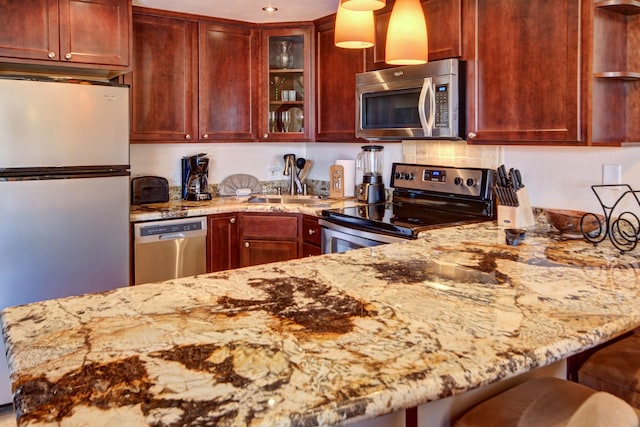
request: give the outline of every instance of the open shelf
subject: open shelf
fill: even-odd
[[[634,15],[640,13],[640,1],[636,0],[603,0],[595,3],[596,7],[608,10],[613,12],[618,13],[625,15]]]

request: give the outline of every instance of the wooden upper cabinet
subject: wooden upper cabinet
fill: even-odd
[[[257,120],[258,98],[256,93],[258,73],[255,65],[259,56],[259,38],[257,32],[250,28],[200,23],[199,28],[199,112],[200,140],[255,140],[257,136]]]
[[[131,142],[187,142],[194,139],[197,131],[197,24],[184,20],[138,14],[134,14],[133,25],[134,30],[133,45],[133,73],[127,76],[127,82],[131,84]]]
[[[131,20],[131,0],[67,0],[60,2],[60,50],[61,60],[83,63],[105,64],[119,66],[129,66],[129,47]]]
[[[5,1],[0,8],[0,56],[6,57],[49,60],[59,58],[58,15],[58,0],[22,0],[18,1]]]
[[[464,40],[463,27],[462,0],[422,0],[423,9],[427,23],[429,48],[429,61],[442,59],[462,57],[464,53]],[[375,46],[367,50],[367,70],[374,70],[392,67],[385,63],[386,34],[394,2],[389,0],[384,8],[375,12]]]
[[[309,141],[314,132],[313,127],[314,123],[313,96],[312,54],[314,46],[312,34],[314,28],[310,25],[273,25],[265,24],[262,28],[261,44],[262,48],[262,65],[258,80],[261,90],[261,107],[259,113],[259,129],[262,140],[287,141]],[[288,58],[292,61],[286,63],[282,60]]]
[[[526,1],[500,0],[470,0],[469,26],[471,30],[469,48],[471,52],[468,65],[468,142],[502,144],[540,144],[575,143],[580,141],[581,135],[579,115],[580,111],[580,0],[548,0]]]
[[[359,140],[355,137],[355,75],[365,71],[365,54],[363,49],[346,49],[335,47],[334,42],[335,15],[316,22],[316,51],[315,55],[316,65],[316,141],[327,142],[354,142]]]
[[[42,60],[49,64],[90,64],[96,66],[128,67],[130,63],[131,0],[21,0],[4,2],[0,15],[0,56],[17,60]]]

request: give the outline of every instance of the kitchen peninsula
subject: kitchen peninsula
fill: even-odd
[[[12,376],[19,425],[217,425],[296,426],[330,425],[365,419],[461,393],[551,364],[640,326],[640,280],[638,273],[639,253],[620,255],[607,241],[596,248],[582,240],[568,240],[544,227],[529,231],[520,247],[505,246],[503,230],[490,223],[428,231],[418,240],[337,254],[272,264],[8,308],[2,312],[2,324]]]

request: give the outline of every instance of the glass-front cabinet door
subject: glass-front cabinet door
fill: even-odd
[[[312,96],[310,79],[311,59],[311,28],[287,28],[283,29],[263,30],[263,46],[265,50],[265,68],[263,76],[267,76],[263,85],[265,96],[263,96],[263,113],[261,118],[263,139],[274,141],[307,141],[312,133],[310,102]]]

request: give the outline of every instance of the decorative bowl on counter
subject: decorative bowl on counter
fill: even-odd
[[[582,230],[581,223],[582,218],[587,212],[575,210],[557,209],[545,209],[544,212],[548,222],[561,232],[565,237],[576,238],[583,238],[582,231],[588,233],[599,230],[600,226],[605,224],[605,219],[603,215],[589,214],[582,222]]]

